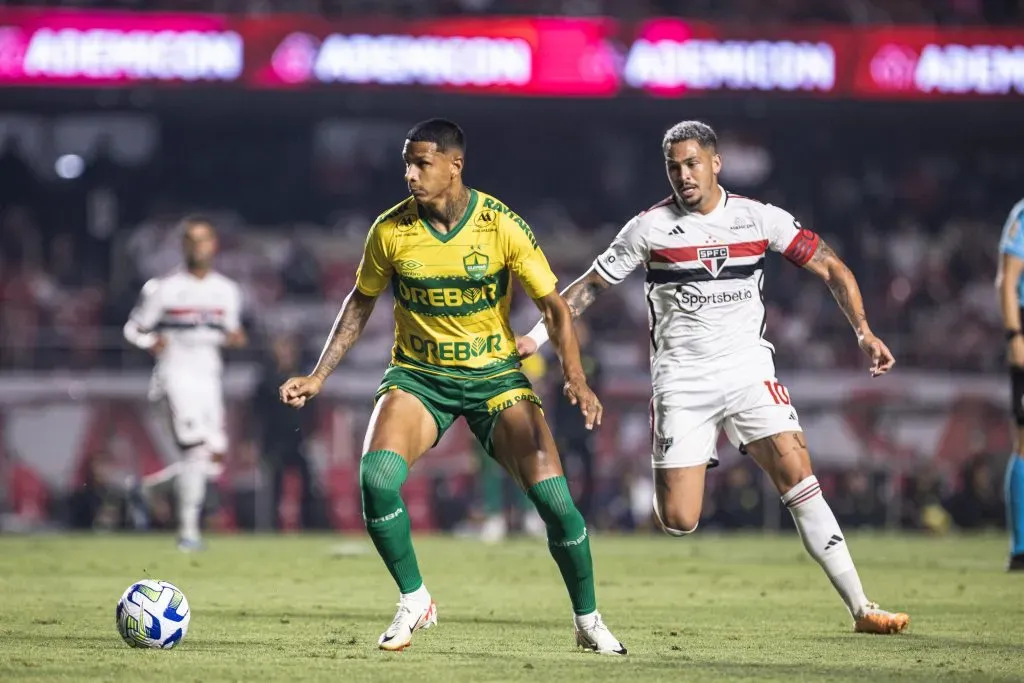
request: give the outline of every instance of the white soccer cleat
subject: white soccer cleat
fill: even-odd
[[[417,630],[429,628],[437,624],[437,608],[432,598],[426,606],[420,602],[410,599],[403,595],[398,605],[398,610],[390,627],[379,637],[379,648],[388,651],[401,651],[411,644],[412,634]]]
[[[595,611],[589,615],[577,616],[574,619],[576,640],[578,646],[603,655],[627,655],[627,650],[621,643],[610,631],[604,623],[599,613]]]

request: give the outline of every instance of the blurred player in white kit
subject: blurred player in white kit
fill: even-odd
[[[166,405],[175,441],[181,452],[181,460],[138,481],[132,497],[132,515],[138,519],[137,525],[144,525],[147,492],[153,487],[174,479],[179,523],[178,548],[186,552],[201,550],[200,519],[208,479],[218,477],[227,446],[221,378],[223,365],[220,347],[239,348],[248,342],[241,325],[241,290],[236,282],[213,270],[212,266],[218,245],[215,228],[207,219],[191,217],[182,220],[184,267],[146,283],[124,329],[124,337],[134,346],[149,351],[156,360],[150,387],[150,399]]]
[[[859,288],[852,272],[817,234],[802,227],[788,211],[725,191],[717,182],[722,162],[717,152],[717,138],[711,127],[699,121],[683,121],[667,131],[662,146],[672,195],[629,221],[591,269],[562,293],[574,317],[578,317],[604,289],[623,281],[638,265],[646,268],[645,303],[649,315],[652,383],[652,463],[655,487],[654,511],[665,533],[682,537],[696,531],[701,513],[706,469],[718,465],[716,446],[721,429],[742,453],[750,455],[772,480],[794,520],[807,552],[820,564],[848,608],[857,631],[877,633],[902,632],[909,620],[906,614],[886,612],[867,599],[843,535],[812,471],[807,446],[787,389],[776,378],[772,345],[764,338],[766,317],[763,299],[763,267],[768,250],[780,252],[793,264],[810,270],[824,280],[856,333],[860,348],[870,357],[872,377],[886,373],[894,363],[893,356],[868,325]],[[516,342],[524,358],[546,341],[542,323]]]

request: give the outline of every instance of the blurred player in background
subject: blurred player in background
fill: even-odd
[[[156,360],[151,382],[150,399],[163,402],[168,409],[172,431],[181,455],[180,461],[142,479],[135,488],[132,503],[134,518],[144,518],[147,492],[153,487],[174,479],[179,522],[178,548],[187,552],[203,549],[199,526],[207,479],[217,477],[227,445],[221,382],[222,368],[221,347],[238,348],[248,343],[241,325],[241,290],[234,281],[213,270],[213,262],[218,244],[215,228],[208,220],[190,216],[182,221],[185,268],[147,282],[124,328],[124,336],[132,344],[151,353]]]
[[[378,639],[382,650],[400,650],[409,645],[414,631],[437,623],[436,607],[422,579],[413,547],[409,514],[399,492],[411,466],[438,441],[458,416],[465,417],[478,441],[524,489],[546,524],[549,547],[571,597],[577,645],[602,653],[624,655],[627,651],[605,626],[597,610],[590,544],[585,522],[572,501],[554,441],[529,380],[522,373],[509,320],[512,274],[540,309],[562,366],[566,392],[581,409],[590,428],[600,424],[601,406],[585,379],[569,310],[556,289],[556,279],[529,226],[499,200],[463,184],[465,141],[461,129],[450,121],[434,119],[416,125],[408,132],[403,151],[409,197],[380,216],[369,230],[354,289],[345,300],[320,359],[310,376],[292,378],[281,386],[282,401],[299,408],[320,392],[322,385],[360,335],[379,295],[390,285],[395,301],[396,336],[392,361],[384,375],[366,435],[360,469],[363,512],[367,530],[400,591],[400,605],[392,623]]]
[[[1024,332],[1022,328],[1022,302],[1024,298],[1024,221],[1024,200],[1020,200],[1012,209],[1004,226],[999,247],[1000,255],[996,284],[1008,347],[1007,354],[1011,383],[1012,410],[1016,426],[1014,449],[1008,460],[1005,478],[1005,498],[1007,521],[1010,532],[1010,555],[1007,567],[1009,571],[1024,571],[1024,456],[1021,451],[1024,440]]]
[[[858,343],[871,360],[871,376],[885,374],[895,362],[890,352],[868,325],[856,277],[817,234],[801,227],[791,214],[779,208],[726,192],[717,182],[721,165],[715,132],[703,122],[687,121],[670,128],[663,138],[663,152],[673,195],[630,220],[590,270],[562,293],[576,318],[607,288],[622,281],[640,264],[646,269],[645,302],[649,312],[652,380],[652,462],[655,484],[654,511],[664,531],[673,536],[685,536],[695,531],[701,515],[706,469],[718,465],[716,446],[722,426],[733,444],[752,457],[771,478],[793,518],[808,553],[821,565],[851,613],[857,632],[891,633],[903,630],[909,621],[907,615],[882,611],[866,597],[843,534],[813,475],[808,450],[789,393],[776,379],[772,345],[764,339],[763,266],[767,249],[780,252],[795,265],[811,270],[825,281],[857,335]],[[545,339],[540,324],[518,342],[521,355],[532,354]]]

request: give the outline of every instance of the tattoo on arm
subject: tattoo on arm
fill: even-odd
[[[854,328],[859,329],[866,321],[862,297],[855,276],[825,241],[821,240],[815,253],[809,265],[813,264],[823,268],[826,275],[824,279],[843,313]]]
[[[359,337],[374,308],[376,297],[367,296],[354,289],[344,302],[316,366],[312,374],[323,381],[331,374],[348,351]]]
[[[596,299],[601,292],[608,288],[608,284],[601,280],[599,275],[592,272],[578,280],[568,287],[562,295],[565,300],[574,319],[579,318],[583,313]]]

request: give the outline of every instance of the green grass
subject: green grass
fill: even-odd
[[[331,536],[213,537],[207,553],[191,557],[177,554],[171,538],[159,536],[0,537],[0,681],[417,681],[653,681],[1024,680],[1024,576],[1003,573],[1005,541],[997,536],[932,538],[861,535],[849,539],[869,596],[888,607],[907,610],[913,618],[908,633],[885,637],[854,634],[837,595],[794,537],[696,535],[690,538],[597,536],[594,540],[600,606],[607,623],[631,650],[627,659],[605,658],[574,650],[568,601],[543,542],[523,540],[496,546],[438,537],[419,537],[417,544],[426,581],[439,605],[439,628],[417,633],[412,648],[396,655],[376,650],[376,638],[393,616],[397,592],[365,540]],[[114,626],[115,601],[133,580],[148,577],[172,581],[185,591],[193,609],[190,629],[181,647],[171,651],[136,651],[123,644]]]

